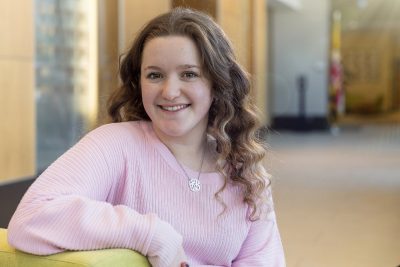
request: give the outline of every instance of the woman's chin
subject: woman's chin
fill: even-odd
[[[184,136],[187,132],[187,130],[182,128],[182,126],[170,126],[170,125],[166,127],[160,127],[156,126],[154,127],[157,134],[160,135],[171,138]]]

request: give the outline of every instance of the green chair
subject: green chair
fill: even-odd
[[[151,266],[146,257],[134,251],[126,249],[108,249],[92,251],[70,251],[47,256],[39,256],[25,253],[12,248],[7,241],[7,230],[0,228],[0,266],[3,267],[111,267],[151,267]]]

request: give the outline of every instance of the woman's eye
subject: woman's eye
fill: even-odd
[[[161,78],[163,76],[159,73],[150,73],[145,77],[151,80],[153,80]]]
[[[193,72],[185,72],[182,74],[183,78],[192,79],[190,78],[195,78],[199,76],[197,73]]]

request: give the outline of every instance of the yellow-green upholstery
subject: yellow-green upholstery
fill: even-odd
[[[13,248],[7,243],[7,229],[0,229],[0,266],[3,267],[149,267],[151,266],[148,261],[143,255],[128,249],[110,249],[91,251],[65,252],[48,256],[40,256],[24,253]]]

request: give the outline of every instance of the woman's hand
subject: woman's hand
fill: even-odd
[[[169,267],[189,267],[189,266],[186,261],[187,261],[187,258],[183,248],[182,246],[177,253],[173,261]]]

